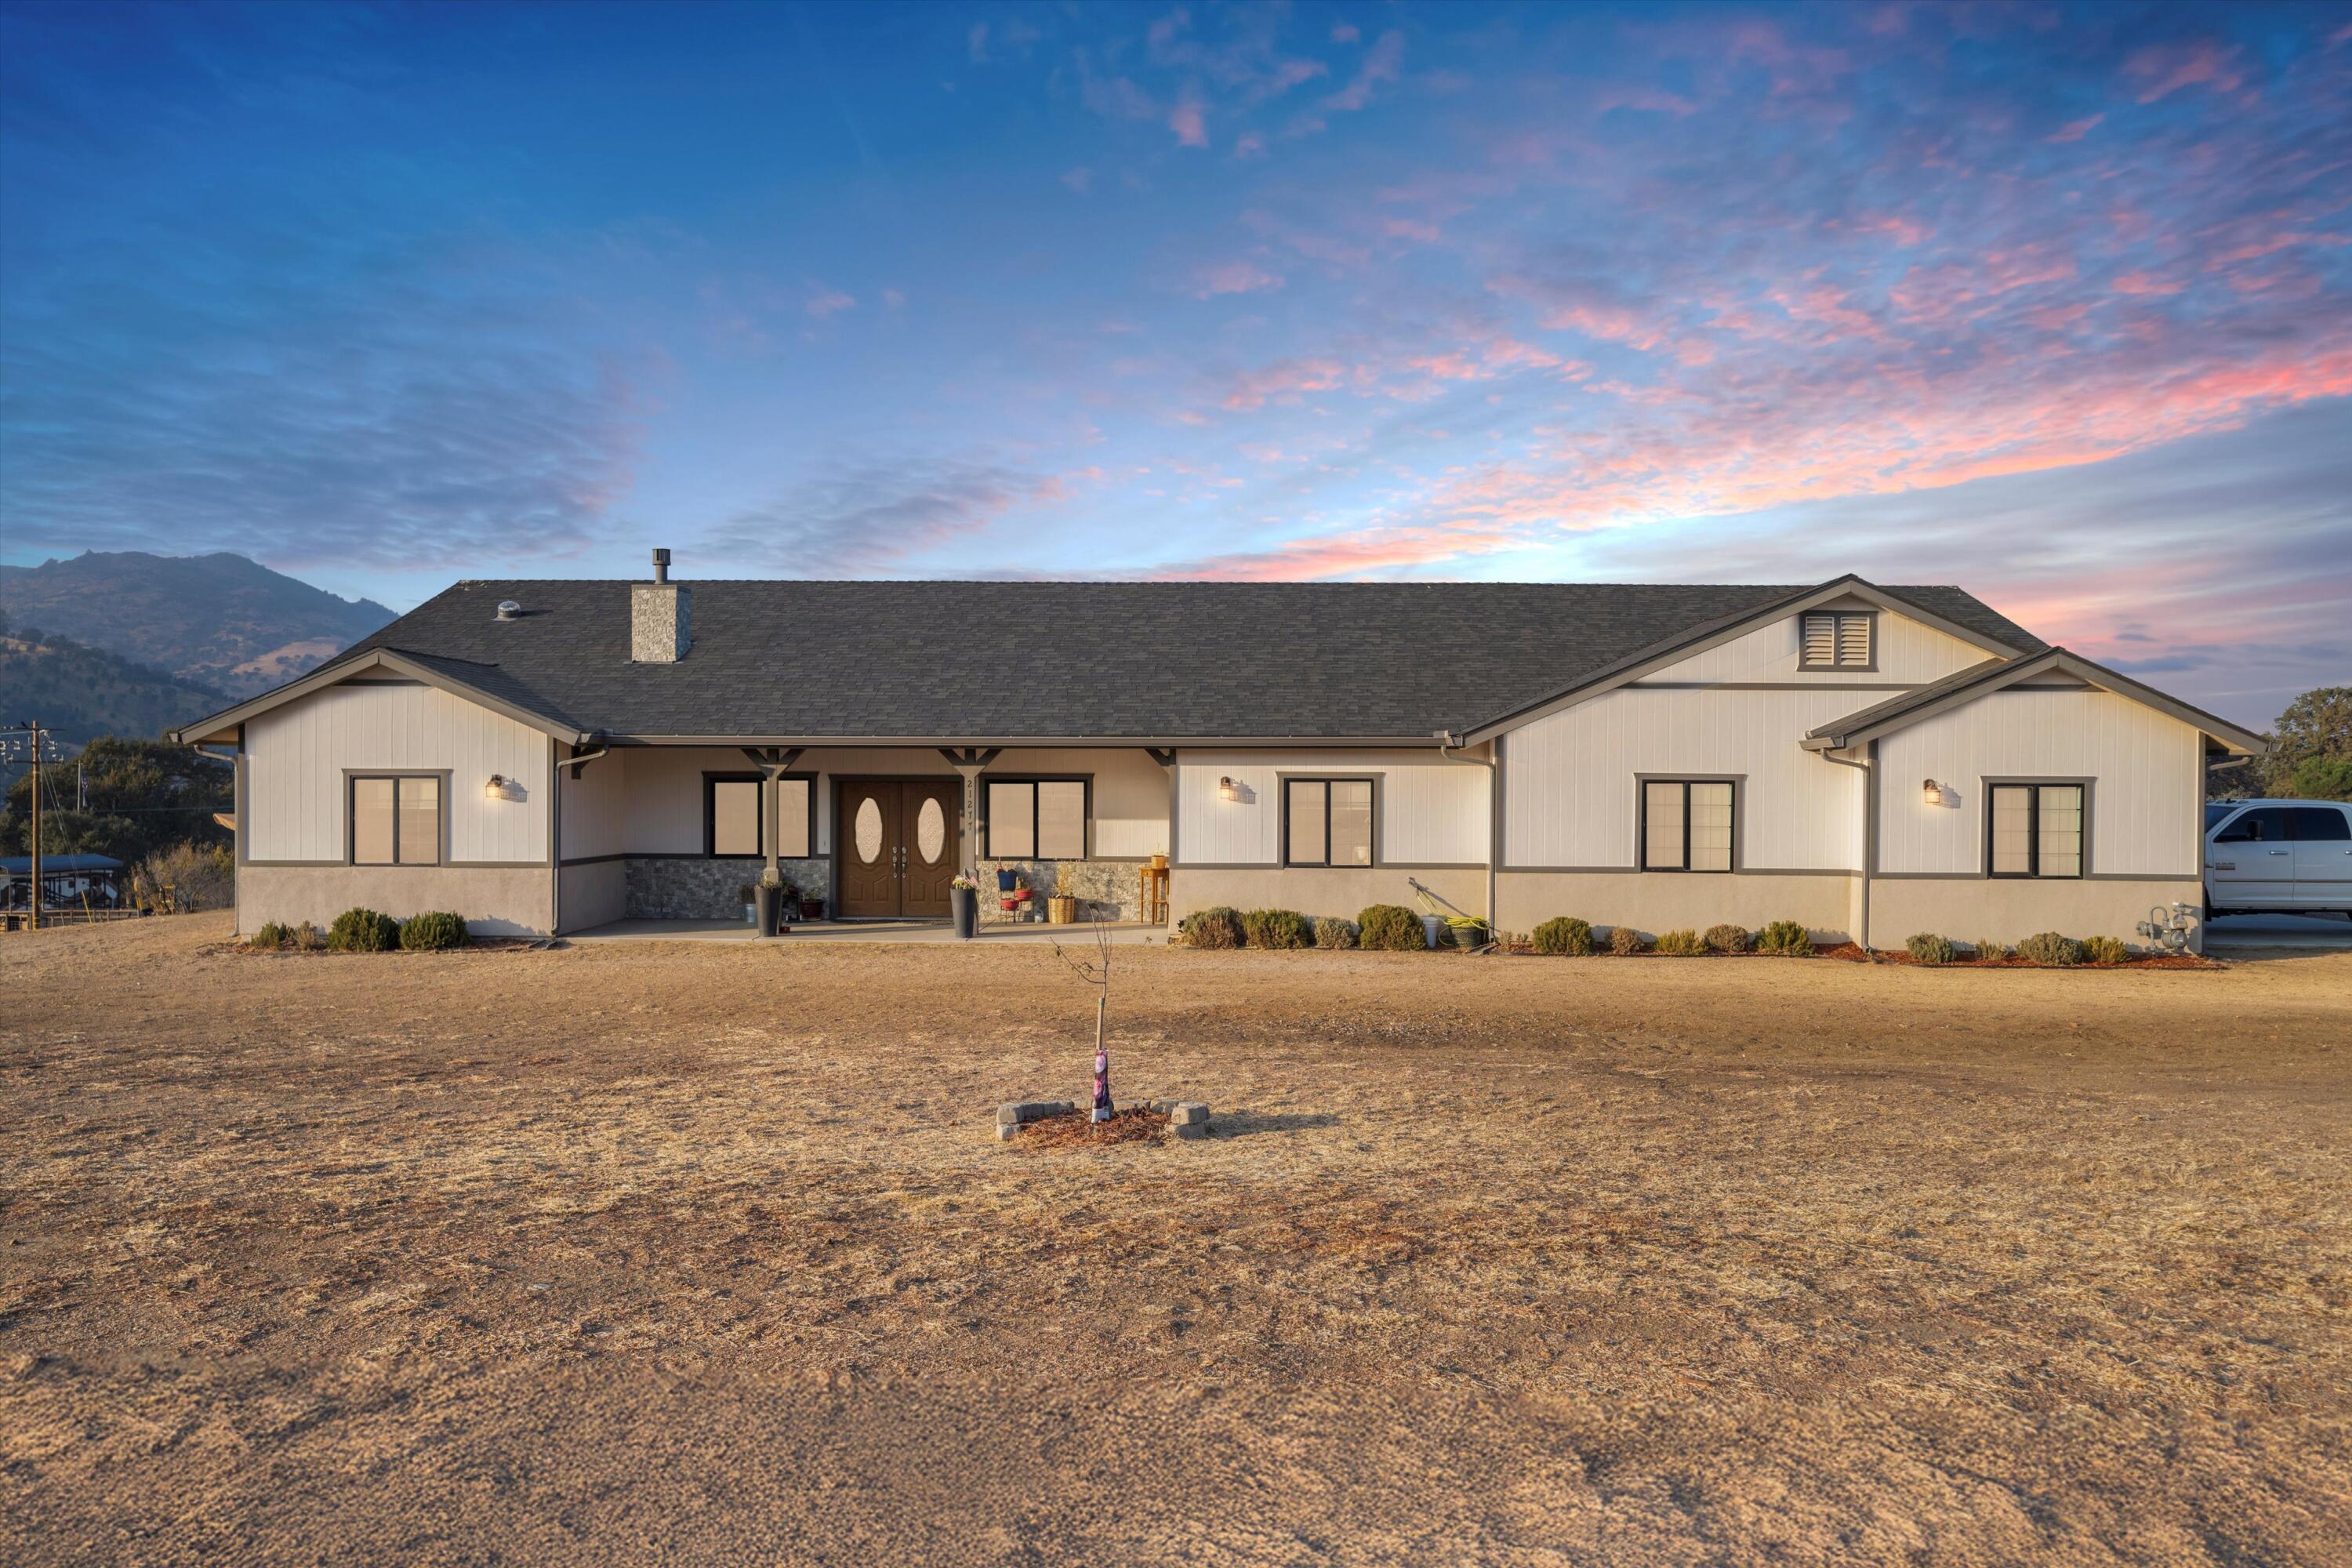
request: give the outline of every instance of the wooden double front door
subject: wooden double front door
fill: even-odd
[[[842,780],[837,786],[835,832],[840,882],[836,913],[843,918],[945,916],[950,912],[950,883],[957,871],[962,785],[959,780]]]

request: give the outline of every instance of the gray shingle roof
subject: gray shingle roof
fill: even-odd
[[[1422,738],[1508,713],[1687,630],[1804,594],[1802,585],[690,581],[693,648],[676,665],[634,663],[629,657],[629,584],[613,580],[461,582],[349,650],[395,649],[508,701],[580,729],[628,736],[1276,739]],[[1958,588],[1927,585],[1883,591],[2024,652],[2043,644]],[[499,622],[494,606],[510,597],[526,608],[519,619]]]

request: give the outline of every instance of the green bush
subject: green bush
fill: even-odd
[[[1768,922],[1756,935],[1754,946],[1758,952],[1787,956],[1811,956],[1814,950],[1808,930],[1801,922],[1782,920]]]
[[[1750,934],[1743,926],[1728,923],[1719,923],[1709,928],[1704,934],[1704,942],[1706,948],[1716,952],[1729,954],[1744,953],[1750,949]]]
[[[377,911],[355,906],[337,916],[329,929],[327,945],[333,952],[383,952],[392,950],[399,942],[399,922]]]
[[[247,944],[255,949],[275,951],[295,945],[296,932],[280,922],[270,921],[257,929]]]
[[[1240,912],[1229,906],[1218,906],[1197,910],[1184,918],[1179,928],[1186,946],[1205,949],[1223,950],[1243,946],[1244,931]]]
[[[1342,918],[1326,916],[1316,918],[1313,922],[1313,943],[1318,948],[1339,950],[1351,949],[1357,946],[1357,930],[1354,922]]]
[[[2095,964],[2115,964],[2126,963],[2131,955],[2125,942],[2111,936],[2096,935],[2086,939],[2081,944],[2083,962]]]
[[[326,950],[327,942],[325,934],[314,924],[306,921],[294,928],[292,934],[293,944],[298,950],[309,952],[321,952]]]
[[[400,945],[404,949],[415,951],[443,951],[465,946],[468,939],[466,922],[457,913],[446,911],[428,911],[413,916],[401,926]]]
[[[1312,929],[1306,917],[1295,911],[1285,910],[1254,910],[1240,917],[1245,940],[1251,947],[1279,950],[1294,950],[1309,946],[1312,942]]]
[[[1590,955],[1595,948],[1590,922],[1574,917],[1555,917],[1540,923],[1532,933],[1532,943],[1537,952],[1577,956]]]
[[[2352,759],[2313,757],[2303,760],[2295,766],[2291,778],[2291,787],[2295,797],[2309,799],[2352,800]]]
[[[2011,951],[2007,944],[1991,939],[1980,939],[1975,943],[1974,952],[1979,962],[1991,963],[2002,961],[2010,956]]]
[[[1957,946],[1948,938],[1938,934],[1923,932],[1912,935],[1906,941],[1906,951],[1915,962],[1927,965],[1945,965],[1953,963],[1958,955]]]
[[[1371,905],[1360,911],[1357,921],[1359,944],[1365,949],[1385,951],[1422,951],[1428,946],[1421,918],[1407,908],[1391,904]]]
[[[1654,950],[1661,954],[1674,956],[1689,956],[1702,954],[1706,951],[1706,945],[1695,930],[1682,929],[1663,933],[1655,940]]]
[[[1609,940],[1610,950],[1613,954],[1627,955],[1639,954],[1648,950],[1649,943],[1636,929],[1621,924],[1612,928]]]
[[[2045,931],[2030,937],[2018,943],[2015,951],[2018,956],[2032,963],[2049,966],[2072,966],[2083,961],[2082,945],[2072,939],[2053,931]]]

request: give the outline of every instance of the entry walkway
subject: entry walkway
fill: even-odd
[[[795,923],[779,942],[952,942],[958,941],[950,921],[871,921]],[[627,920],[563,935],[564,942],[591,942],[658,940],[714,941],[758,941],[756,931],[749,922],[711,920]],[[1097,928],[1087,924],[1052,925],[1041,922],[982,924],[974,940],[984,942],[1090,944]],[[1168,933],[1164,927],[1117,922],[1103,927],[1113,942],[1132,945],[1164,942]]]

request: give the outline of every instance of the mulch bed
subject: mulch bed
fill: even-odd
[[[1089,1110],[1083,1109],[1029,1122],[1012,1142],[1013,1147],[1032,1150],[1061,1150],[1133,1142],[1162,1143],[1167,1139],[1169,1123],[1167,1115],[1143,1105],[1115,1109],[1109,1121],[1091,1122]]]
[[[1934,968],[2032,970],[2073,968],[2102,971],[2155,969],[2221,970],[2229,967],[2221,962],[2189,953],[2136,955],[2120,963],[2042,964],[2013,956],[1995,960],[1958,959],[1943,965],[1922,964],[1905,951],[1892,950],[1871,952],[1852,942],[1818,951],[1817,956],[1853,962]]]

